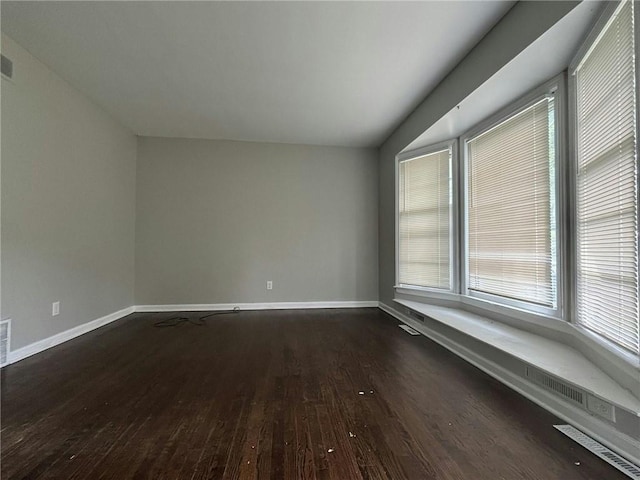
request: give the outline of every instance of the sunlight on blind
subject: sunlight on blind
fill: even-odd
[[[633,2],[627,2],[621,4],[583,59],[576,71],[577,123],[577,322],[635,353],[639,351],[638,247],[638,168],[636,127],[637,95],[635,77]]]
[[[447,149],[401,162],[399,166],[399,284],[446,289],[451,289],[450,232],[451,188],[451,150]]]
[[[491,129],[467,141],[468,161],[468,289],[551,307],[556,307],[555,232],[555,204],[554,99],[550,95]]]

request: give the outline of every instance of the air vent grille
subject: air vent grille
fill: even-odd
[[[554,425],[554,427],[585,448],[634,480],[640,480],[640,467],[628,461],[608,448],[573,427],[569,425]]]
[[[2,74],[3,75],[10,79],[13,77],[13,64],[11,60],[3,55],[0,55],[0,70]]]
[[[546,389],[554,392],[575,404],[586,407],[585,400],[585,393],[578,389],[564,382],[559,379],[533,367],[527,366],[525,372],[525,377],[529,379],[534,383]]]
[[[406,325],[403,324],[397,325],[406,332],[410,334],[415,336],[420,335],[420,333],[412,328]]]
[[[425,317],[425,316],[412,310],[408,310],[407,312],[410,317],[423,323],[424,323]]]
[[[0,321],[0,366],[5,366],[8,362],[8,358],[10,346],[11,320],[7,319],[9,320]]]

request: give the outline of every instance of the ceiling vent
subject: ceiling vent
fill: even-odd
[[[0,71],[3,77],[5,77],[8,79],[12,79],[13,75],[13,63],[10,59],[3,55],[0,55]]]

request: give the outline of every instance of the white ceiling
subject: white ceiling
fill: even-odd
[[[507,11],[514,2],[496,1],[382,2],[1,2],[3,31],[138,135],[222,139],[349,146],[378,146],[409,113]]]
[[[566,69],[572,58],[587,35],[601,12],[603,2],[595,0],[583,1],[482,85],[434,124],[403,150],[407,151],[434,144],[460,136],[480,122],[513,102]]]

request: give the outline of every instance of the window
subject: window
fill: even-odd
[[[398,157],[398,284],[402,286],[422,288],[426,297],[506,315],[528,323],[534,321],[546,328],[551,317],[566,320],[605,339],[603,343],[623,356],[640,354],[640,170],[638,150],[638,72],[636,59],[638,3],[628,0],[608,3],[600,20],[568,69],[571,88],[570,102],[565,102],[565,74],[557,76],[459,138],[461,154],[458,160],[455,141]],[[564,162],[566,139],[570,136],[572,162]],[[416,290],[406,291],[398,287],[398,293],[416,294]],[[567,112],[572,121],[567,135]]]
[[[451,175],[452,145],[400,161],[398,167],[398,281],[401,285],[450,290],[452,285],[451,250],[451,216],[452,194]]]
[[[520,302],[555,309],[557,305],[556,257],[555,120],[555,97],[550,93],[537,98],[514,114],[465,140],[466,154],[466,242],[467,282],[466,287],[471,295],[489,295],[501,303]]]
[[[639,340],[638,221],[637,93],[634,42],[634,2],[627,1],[619,4],[607,22],[580,57],[574,70],[576,135],[576,236],[576,319],[577,323],[636,353],[640,350]]]

